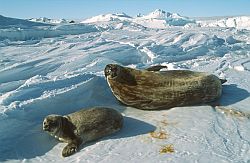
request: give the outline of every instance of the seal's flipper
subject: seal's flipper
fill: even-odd
[[[152,66],[146,69],[148,71],[159,71],[164,68],[169,68],[167,66],[157,65],[156,66]]]
[[[225,79],[220,79],[222,85],[223,84],[228,81]]]
[[[80,145],[81,144],[79,144],[75,141],[70,142],[68,145],[65,146],[62,152],[62,156],[65,157],[67,157],[77,152]]]

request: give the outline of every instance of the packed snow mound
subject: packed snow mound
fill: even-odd
[[[15,18],[5,17],[1,15],[0,16],[0,28],[10,28],[14,27],[21,28],[25,28],[37,26],[48,26],[48,24],[36,22],[32,22],[28,20],[19,19]]]
[[[107,14],[95,16],[91,18],[85,20],[80,23],[91,23],[100,22],[115,21],[121,21],[130,19],[133,18],[124,13],[120,14]]]
[[[250,27],[250,16],[240,16],[238,17],[231,17],[227,18],[217,19],[213,20],[215,19],[204,21],[198,21],[198,23],[199,23],[201,27],[233,27],[239,29],[248,29],[249,31]]]
[[[42,18],[34,18],[28,19],[29,21],[36,22],[46,23],[53,24],[63,24],[68,23],[70,22],[65,19],[52,19],[44,17],[40,17]]]

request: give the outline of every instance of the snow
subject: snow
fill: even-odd
[[[81,22],[84,23],[88,23],[103,22],[109,21],[122,20],[127,20],[132,18],[124,13],[121,14],[108,14],[95,16],[91,18],[87,19]]]
[[[125,14],[109,14],[93,17],[78,23],[71,24],[63,22],[55,23],[48,21],[36,22],[0,16],[0,162],[152,162],[250,162],[250,112],[249,108],[250,98],[250,40],[249,21],[247,16],[240,17],[208,18],[194,20],[180,15],[163,11],[158,9],[151,13],[137,17],[132,17]],[[186,69],[209,72],[227,80],[223,87],[223,93],[221,99],[215,104],[221,104],[220,108],[207,105],[173,108],[169,110],[151,111],[145,111],[121,105],[112,94],[103,74],[104,66],[110,63],[115,63],[139,69],[143,69],[153,65],[166,65],[169,69]],[[118,133],[84,145],[79,152],[67,158],[62,158],[61,153],[64,143],[60,143],[41,129],[43,118],[49,114],[66,114],[82,109],[94,106],[104,106],[116,109],[124,115],[125,119],[124,128]],[[160,153],[161,149],[166,146],[171,147],[170,153]],[[153,130],[155,135],[164,134],[164,139],[159,139],[152,134]]]
[[[250,29],[250,16],[239,16],[235,17],[231,17],[225,18],[214,20],[201,21],[197,21],[197,23],[200,23],[200,26],[205,27],[233,27],[239,29]]]
[[[179,14],[175,13],[171,13],[163,11],[163,10],[158,9],[153,12],[149,13],[148,15],[142,16],[133,17],[129,16],[124,13],[120,14],[108,14],[95,16],[85,20],[81,22],[84,23],[100,23],[117,21],[122,22],[127,21],[125,22],[134,23],[141,25],[145,27],[162,29],[170,26],[183,26],[190,23],[195,23],[195,21],[187,17],[180,16]]]
[[[39,17],[41,18],[31,18],[27,20],[34,22],[38,22],[52,24],[60,24],[65,23],[63,24],[68,23],[71,22],[66,20],[67,19],[52,19],[44,17]]]
[[[98,31],[98,30],[94,25],[78,24],[63,24],[63,23],[56,26],[51,24],[49,24],[37,23],[25,20],[22,20],[4,17],[0,16],[0,41],[3,40],[0,45],[0,47],[2,43],[4,47],[7,43],[8,45],[8,40],[15,41],[20,41],[35,40],[39,39],[44,38],[56,37],[66,35],[76,35],[85,33]]]
[[[158,20],[158,21],[162,20],[162,24],[164,22],[169,25],[172,26],[183,26],[189,23],[195,23],[195,21],[187,17],[182,16],[176,13],[172,13],[163,11],[163,10],[158,9],[154,11],[155,12],[149,13],[149,14],[138,19],[139,20],[143,19],[147,21],[154,20]]]
[[[18,28],[25,28],[29,27],[42,26],[47,26],[48,24],[43,23],[39,23],[33,22],[26,20],[13,18],[5,17],[1,15],[0,16],[0,23],[1,21],[0,25],[1,29],[8,28],[13,28],[11,27]]]

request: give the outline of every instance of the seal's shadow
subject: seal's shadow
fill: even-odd
[[[223,85],[222,94],[222,95],[219,101],[221,105],[230,105],[236,103],[245,99],[249,97],[250,95],[250,93],[248,91],[238,87],[237,86],[236,84],[232,84],[228,85]]]
[[[155,130],[157,128],[151,124],[145,122],[140,120],[129,117],[124,117],[124,123],[123,128],[117,133],[112,136],[108,137],[112,139],[117,139],[122,138],[131,137],[139,135],[146,134]]]
[[[34,128],[35,132],[34,133],[30,133],[22,136],[19,139],[15,144],[15,148],[11,151],[6,153],[6,156],[0,157],[0,161],[5,161],[9,159],[18,159],[16,160],[30,159],[44,155],[55,147],[60,142],[53,137],[46,133],[41,130],[40,127],[42,126],[38,125]],[[94,141],[81,145],[80,150],[87,147],[92,145],[100,141],[111,139],[117,139],[122,138],[131,137],[148,133],[155,130],[157,128],[156,127],[148,123],[129,117],[124,117],[124,124],[122,129],[116,133],[113,134]],[[63,143],[62,147],[54,149],[55,151],[56,156],[54,157],[61,157],[61,153],[63,149],[64,146],[66,146],[66,143]],[[85,152],[83,151],[77,151],[80,152]],[[9,153],[11,152],[12,154]]]

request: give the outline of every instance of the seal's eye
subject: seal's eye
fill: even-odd
[[[112,71],[112,68],[110,68],[112,67],[108,68],[107,73],[109,73],[109,75]]]

